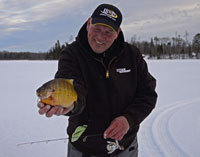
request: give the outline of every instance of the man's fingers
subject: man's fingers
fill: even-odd
[[[44,114],[50,110],[51,106],[49,105],[47,105],[45,106],[41,108],[40,107],[39,114],[42,114],[40,115]]]
[[[52,107],[48,112],[47,110],[46,117],[52,117],[57,111],[58,110],[57,107]]]
[[[118,134],[114,137],[112,138],[115,139],[119,141],[122,140],[122,139],[124,135],[125,134]]]
[[[70,109],[65,108],[64,107],[63,112],[62,114],[66,114],[72,110]]]
[[[57,112],[56,110],[55,115],[57,115],[58,116],[63,114],[64,108],[60,107],[57,107]]]
[[[43,102],[42,104],[41,100],[40,103],[39,101],[37,105],[39,108],[43,108],[45,106]]]
[[[47,110],[46,117],[52,117],[54,115],[60,116],[61,115],[67,114],[69,112],[67,108],[60,107],[58,106],[54,106],[56,107],[52,107],[48,112]]]
[[[54,114],[58,116],[67,114],[67,113],[73,109],[74,105],[70,106],[72,107],[68,109],[69,108],[65,108],[60,106],[52,106],[45,104],[40,101],[37,105],[39,109],[39,114],[44,115],[42,114],[46,114],[46,117],[50,117],[54,115]]]
[[[117,127],[114,125],[113,125],[110,130],[107,130],[109,131],[104,134],[106,134],[106,138],[111,138],[115,136],[119,131]],[[109,126],[109,128],[110,128],[110,127]]]
[[[64,115],[71,111],[72,109],[73,111],[74,105],[73,103],[70,108],[68,108],[57,106],[57,110],[55,114],[59,116],[60,115]]]
[[[106,131],[105,134],[106,134],[105,138],[110,138],[118,140],[122,137],[121,136],[125,135],[124,134],[124,129],[120,126],[116,124],[112,125],[112,130],[109,130],[109,132]]]
[[[115,127],[112,123],[111,124],[108,128],[104,133],[104,138],[108,138],[110,135],[110,134]]]

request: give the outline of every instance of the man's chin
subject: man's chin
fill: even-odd
[[[97,49],[93,49],[94,52],[98,54],[100,54],[106,51],[103,49],[99,49],[95,48]]]

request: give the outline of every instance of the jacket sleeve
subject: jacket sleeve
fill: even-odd
[[[149,115],[155,106],[157,99],[157,94],[155,90],[156,86],[156,81],[154,77],[148,72],[148,68],[146,63],[139,51],[138,51],[136,64],[137,68],[137,86],[135,96],[133,101],[132,104],[128,105],[128,106],[125,110],[123,115],[126,117],[129,123],[130,127],[138,127],[143,120]]]
[[[73,110],[67,114],[65,115],[70,116],[76,115],[82,112],[85,106],[86,91],[80,70],[78,62],[76,59],[74,52],[68,47],[63,51],[61,53],[58,63],[58,69],[55,75],[55,78],[60,78],[71,79],[75,80],[73,82],[74,88],[77,93],[78,97],[77,102],[75,102],[75,105]]]

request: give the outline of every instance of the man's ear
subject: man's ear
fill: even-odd
[[[91,18],[88,18],[87,25],[86,30],[87,28],[87,32],[91,23]]]
[[[119,28],[117,33],[118,35],[121,31],[121,28]]]
[[[121,32],[121,28],[119,28],[116,34],[115,39],[117,39],[120,32]]]

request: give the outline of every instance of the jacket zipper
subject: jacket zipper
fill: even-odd
[[[110,76],[110,71],[109,73],[111,64],[117,57],[115,57],[117,56],[113,57],[110,61],[108,65],[108,69],[106,66],[103,62],[103,61],[96,59],[97,61],[101,63],[104,67],[106,71],[106,78],[108,79]]]

